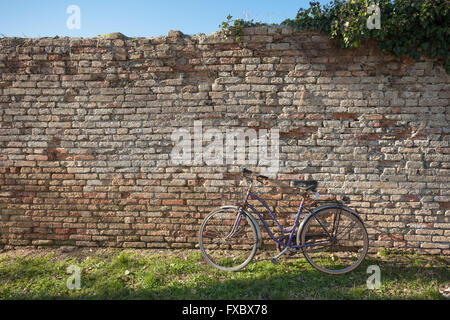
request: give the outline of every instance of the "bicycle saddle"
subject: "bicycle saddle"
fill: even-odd
[[[296,180],[298,181],[293,181],[293,185],[296,187],[306,188],[307,190],[316,191],[317,185],[318,184],[317,181],[313,180],[307,181],[300,181]]]

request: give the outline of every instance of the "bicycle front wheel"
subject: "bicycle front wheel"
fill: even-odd
[[[367,254],[369,244],[367,231],[361,219],[354,213],[344,208],[335,206],[321,209],[308,216],[297,234],[297,244],[302,245],[302,250],[305,257],[310,264],[315,268],[323,272],[331,274],[341,274],[349,272],[353,270],[359,266]]]
[[[226,271],[236,271],[245,267],[253,258],[256,252],[258,243],[257,232],[255,225],[245,212],[240,213],[237,207],[219,208],[210,213],[204,220],[200,228],[199,237],[199,245],[203,256],[208,263],[214,267]]]

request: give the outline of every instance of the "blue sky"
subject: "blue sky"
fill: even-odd
[[[309,0],[286,1],[268,0],[256,0],[244,1],[233,0],[221,1],[191,0],[183,1],[175,0],[155,1],[133,0],[68,0],[23,0],[7,1],[3,0],[0,12],[0,36],[35,37],[69,36],[74,37],[94,37],[100,34],[119,32],[131,37],[149,37],[161,35],[167,35],[168,30],[181,30],[184,34],[209,33],[219,30],[219,25],[229,13],[236,18],[246,18],[271,23],[278,23],[287,18],[293,18],[300,7],[309,8]],[[77,5],[80,10],[80,29],[69,29],[66,23],[71,14],[66,12],[69,5]],[[319,1],[325,5],[330,0]]]

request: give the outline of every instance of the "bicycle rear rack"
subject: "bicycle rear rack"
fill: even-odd
[[[340,200],[335,200],[337,199],[331,200],[322,200],[314,199],[313,201],[316,206],[328,204],[336,204],[340,206],[342,206],[350,203],[350,201],[349,197],[345,196]]]

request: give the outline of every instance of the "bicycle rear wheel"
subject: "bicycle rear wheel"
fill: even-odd
[[[367,231],[361,219],[354,213],[347,209],[335,206],[319,209],[313,214],[309,215],[305,220],[298,232],[297,237],[297,244],[302,245],[302,252],[309,263],[315,268],[323,272],[331,274],[341,274],[349,272],[353,270],[359,266],[367,254],[369,244]]]
[[[199,245],[203,256],[209,264],[218,269],[226,271],[236,271],[245,267],[253,258],[256,252],[258,244],[257,230],[254,224],[245,212],[239,213],[237,206],[236,207],[221,208],[210,213],[204,220],[200,228],[199,237]]]

